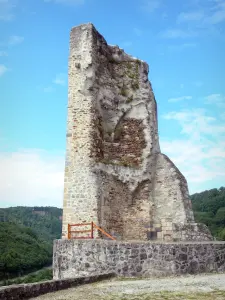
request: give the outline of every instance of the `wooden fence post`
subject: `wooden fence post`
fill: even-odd
[[[71,235],[70,230],[71,232],[70,228],[70,224],[68,224],[68,239],[71,239]]]
[[[93,233],[94,230],[94,226],[92,221],[91,223],[91,239],[94,239],[94,231]]]

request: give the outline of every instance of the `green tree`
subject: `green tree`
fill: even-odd
[[[209,190],[199,193],[197,193],[191,196],[192,203],[196,221],[202,223],[206,224],[209,228],[214,236],[218,239],[225,240],[224,232],[225,224],[225,187],[220,187],[222,188]]]
[[[1,219],[0,226],[0,279],[7,279],[14,276],[20,276],[26,273],[43,267],[52,263],[52,256],[53,240],[60,238],[62,226],[60,218],[59,218],[62,214],[62,210],[54,207],[11,207],[4,209],[0,209],[0,215]],[[45,211],[44,215],[35,212]]]

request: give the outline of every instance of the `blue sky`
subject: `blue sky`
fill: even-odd
[[[0,206],[29,205],[47,205],[62,206],[66,124],[67,112],[67,77],[69,34],[71,27],[84,23],[91,22],[110,44],[116,44],[132,55],[148,62],[150,69],[149,78],[152,83],[158,106],[159,131],[161,150],[173,160],[188,180],[190,193],[225,185],[225,0],[191,0],[187,1],[169,0],[125,0],[121,1],[89,0],[0,0],[0,95],[1,103],[0,136]]]

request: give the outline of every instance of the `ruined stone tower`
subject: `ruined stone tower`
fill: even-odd
[[[150,82],[148,80],[148,64],[129,55],[117,46],[109,46],[104,39],[96,30],[91,23],[72,28],[70,40],[68,113],[66,158],[63,213],[63,238],[67,238],[67,224],[88,222],[92,221],[117,238],[124,240],[194,240],[198,239],[205,240],[211,239],[208,229],[204,225],[195,223],[191,206],[186,179],[166,155],[162,154],[160,150],[157,123],[157,106]]]

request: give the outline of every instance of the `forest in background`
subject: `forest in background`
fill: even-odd
[[[22,276],[26,274],[40,269],[51,264],[52,262],[53,240],[61,237],[62,222],[60,217],[62,216],[62,209],[51,207],[11,207],[9,208],[0,209],[0,250],[1,248],[0,257],[0,281],[6,279]]]
[[[53,240],[61,237],[61,233],[62,223],[61,224],[62,209],[51,207],[12,207],[10,208],[0,209],[0,271],[0,281],[7,280],[11,278],[23,276],[28,273],[42,268],[51,265],[52,261],[52,250]],[[190,197],[192,201],[196,222],[204,223],[208,226],[214,236],[219,240],[225,240],[225,186],[218,189],[213,189],[191,195]]]
[[[200,193],[196,193],[190,196],[191,199],[196,222],[206,224],[210,230],[213,236],[218,240],[225,240],[225,187],[220,187],[222,188],[216,189],[216,188],[204,191]]]

